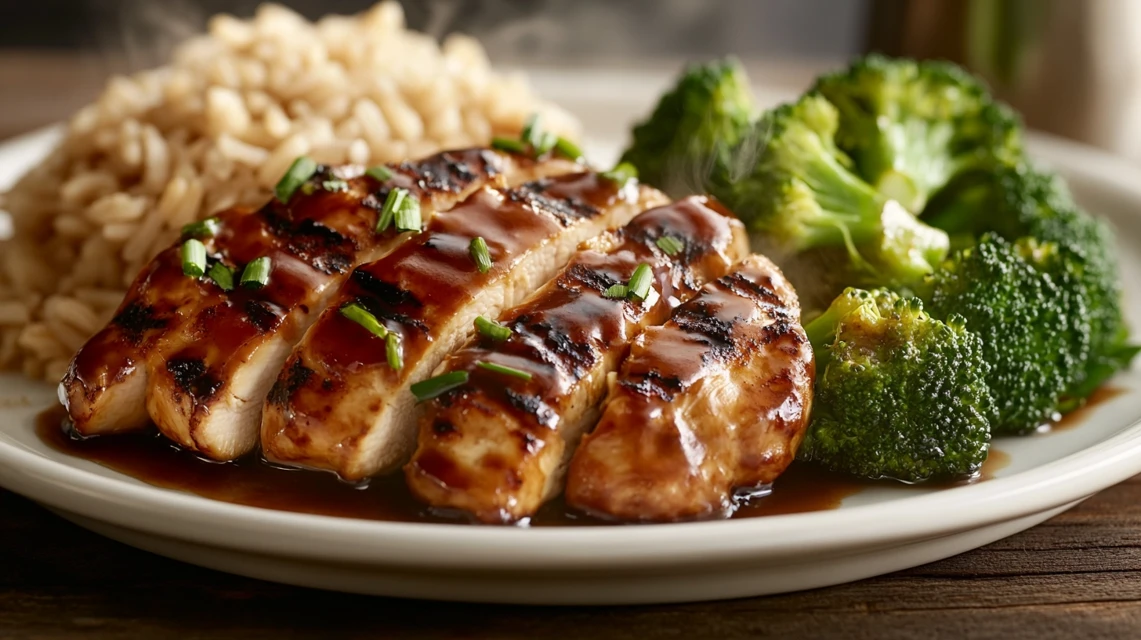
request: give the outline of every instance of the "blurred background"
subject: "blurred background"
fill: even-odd
[[[437,35],[460,30],[480,38],[496,65],[674,69],[685,60],[734,53],[744,60],[756,86],[799,90],[816,73],[865,51],[954,59],[983,74],[1000,95],[1022,110],[1031,126],[1102,147],[1141,160],[1141,2],[1128,0],[551,0],[402,0],[410,26]],[[160,65],[175,42],[203,29],[209,16],[220,11],[248,17],[259,4],[256,0],[36,0],[32,2],[6,2],[0,26],[0,139],[61,119],[94,97],[110,74]],[[353,13],[373,4],[368,0],[282,0],[285,4],[312,18],[328,13]]]

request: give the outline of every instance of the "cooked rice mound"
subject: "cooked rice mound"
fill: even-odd
[[[58,382],[74,352],[110,318],[133,277],[150,258],[173,241],[184,224],[235,204],[260,205],[294,158],[306,154],[319,162],[371,164],[404,160],[448,148],[487,144],[493,135],[516,135],[531,112],[541,112],[545,127],[574,138],[579,130],[570,115],[535,98],[522,77],[495,74],[477,41],[455,34],[440,43],[426,35],[406,30],[400,5],[387,1],[356,17],[329,16],[314,24],[278,5],[263,5],[251,21],[223,15],[213,18],[208,33],[178,47],[169,66],[111,80],[98,100],[74,114],[57,149],[0,198],[0,207],[12,216],[15,238],[0,245],[0,368],[19,369],[32,377]]]

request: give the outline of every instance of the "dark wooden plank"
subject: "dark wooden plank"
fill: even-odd
[[[1141,482],[1134,480],[1109,490],[1038,528],[961,556],[892,575],[833,588],[762,598],[668,606],[596,608],[515,607],[433,603],[346,595],[295,588],[222,574],[157,557],[95,536],[14,495],[0,494],[0,638],[60,638],[93,635],[103,638],[172,637],[290,638],[335,635],[342,637],[528,638],[553,636],[613,639],[792,637],[819,638],[1141,638]]]

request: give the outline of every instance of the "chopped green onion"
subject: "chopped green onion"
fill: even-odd
[[[228,292],[233,290],[234,286],[233,280],[234,276],[233,270],[220,262],[215,262],[210,268],[207,273],[208,277],[215,282],[216,285],[224,291]]]
[[[379,165],[368,168],[365,172],[365,175],[371,177],[379,182],[384,182],[391,179],[393,175],[392,171],[383,165]]]
[[[620,186],[624,186],[629,182],[638,177],[637,169],[631,164],[627,162],[620,162],[617,166],[610,170],[599,174],[604,178],[616,183]]]
[[[493,137],[491,144],[493,148],[512,153],[525,153],[527,149],[524,142],[511,138],[497,137]]]
[[[311,195],[317,191],[317,187],[314,183],[310,182],[306,182],[302,184],[299,190],[303,195],[307,196]]]
[[[272,267],[271,259],[267,256],[262,256],[250,262],[243,271],[240,282],[244,286],[248,288],[259,288],[264,286],[268,283],[270,274]]]
[[[394,332],[389,332],[385,339],[386,353],[387,361],[390,367],[394,370],[400,370],[403,366],[403,361],[400,336]]]
[[[200,277],[205,273],[206,263],[206,252],[205,247],[201,241],[192,238],[185,241],[181,248],[181,257],[183,273],[188,276],[195,277]]]
[[[627,297],[629,292],[628,287],[622,284],[616,284],[609,287],[603,294],[605,298],[623,299]]]
[[[557,145],[558,137],[549,132],[543,132],[540,137],[538,143],[534,145],[534,151],[536,156],[542,156],[548,153]]]
[[[465,371],[452,371],[422,381],[411,385],[410,390],[420,402],[430,400],[461,386],[468,382],[469,374]]]
[[[184,239],[192,238],[199,239],[211,238],[216,235],[220,228],[220,221],[215,217],[211,217],[206,219],[187,224],[182,227],[181,234]]]
[[[584,155],[581,149],[573,142],[563,137],[559,137],[554,148],[557,153],[573,161],[577,162],[583,159]]]
[[[531,373],[507,366],[489,362],[478,362],[476,366],[486,370],[505,375],[511,376],[525,380],[529,380],[533,377]]]
[[[308,181],[317,172],[317,163],[306,156],[301,156],[295,160],[275,187],[275,196],[279,202],[286,204],[301,185]]]
[[[346,181],[339,179],[332,179],[330,180],[326,180],[321,183],[321,187],[326,191],[333,192],[349,191],[349,186]]]
[[[685,245],[683,241],[673,236],[663,236],[657,239],[656,244],[663,252],[672,257],[684,249]]]
[[[339,311],[345,317],[361,326],[374,335],[385,340],[390,332],[380,323],[376,317],[362,306],[354,302],[341,307]]]
[[[422,222],[421,219],[421,211],[419,198],[409,197],[404,198],[396,211],[394,220],[397,231],[420,231]]]
[[[481,237],[472,238],[470,245],[470,254],[478,269],[482,273],[487,273],[490,269],[493,263],[486,241]]]
[[[539,113],[533,113],[527,120],[522,130],[521,135],[522,142],[530,145],[537,150],[542,136],[542,130],[540,126],[541,118]]]
[[[653,274],[648,264],[642,263],[637,266],[630,278],[627,284],[628,292],[629,296],[638,300],[645,300],[649,294],[651,287]]]
[[[394,188],[390,190],[383,206],[375,229],[377,233],[383,233],[392,223],[397,213],[404,204],[405,200],[410,197],[410,193],[406,189],[398,188]]]
[[[499,341],[508,339],[513,334],[511,329],[493,320],[487,318],[481,315],[475,319],[474,324],[479,333],[486,337]]]

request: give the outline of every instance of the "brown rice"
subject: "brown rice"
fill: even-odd
[[[264,4],[250,21],[224,15],[213,18],[208,33],[180,45],[170,66],[110,80],[101,97],[74,115],[59,146],[0,199],[0,207],[12,215],[15,236],[0,246],[0,368],[16,368],[33,377],[56,382],[62,375],[73,352],[111,316],[130,281],[144,263],[173,240],[181,226],[232,204],[259,204],[295,157],[306,154],[323,163],[381,163],[427,154],[441,149],[488,143],[492,135],[516,133],[530,112],[542,111],[546,125],[564,135],[577,136],[577,125],[567,113],[536,99],[521,76],[495,74],[476,40],[452,34],[440,44],[428,36],[405,29],[402,9],[394,2],[385,2],[356,17],[329,16],[313,24],[282,6]]]

